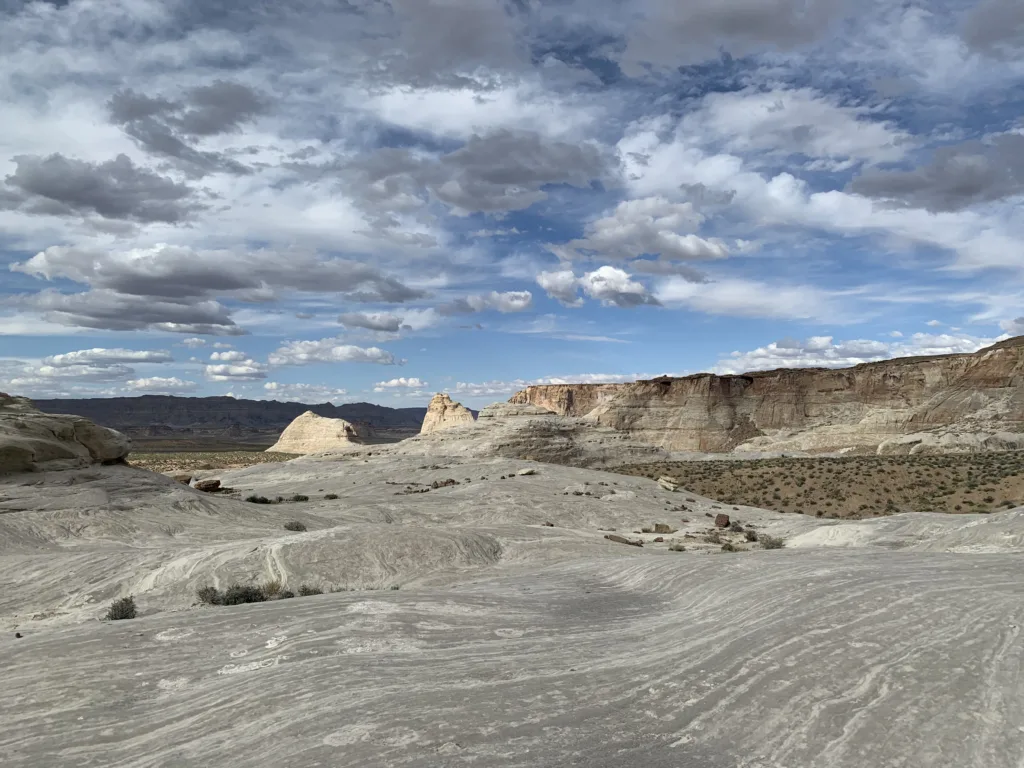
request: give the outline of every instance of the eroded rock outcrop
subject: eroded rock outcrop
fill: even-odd
[[[897,447],[888,441],[907,435],[934,432],[964,434],[1024,433],[1024,337],[1016,337],[971,354],[905,358],[865,364],[846,369],[787,369],[728,376],[704,374],[679,378],[664,377],[622,385],[566,385],[530,387],[511,398],[514,403],[536,405],[566,416],[584,416],[589,421],[626,432],[634,440],[669,450],[719,452],[738,450],[771,451],[875,451],[885,442],[889,451]],[[1014,443],[1003,439],[943,439],[915,441],[929,449],[987,450]],[[581,411],[596,400],[598,404],[588,411]]]
[[[419,433],[423,435],[475,422],[473,413],[459,403],[452,401],[449,395],[444,393],[438,393],[431,399]]]
[[[307,455],[315,453],[343,450],[364,445],[372,436],[372,432],[368,425],[350,422],[343,419],[326,418],[317,415],[311,411],[307,411],[295,419],[283,432],[277,442],[267,451]]]
[[[112,464],[122,462],[131,450],[130,440],[122,434],[77,416],[43,413],[34,407],[29,399],[0,393],[0,474],[45,470],[56,470],[83,467],[93,464]]]

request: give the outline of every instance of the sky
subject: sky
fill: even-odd
[[[896,356],[973,351],[1024,330],[1024,5],[1016,0],[441,0],[0,0],[0,391],[40,398],[169,394],[422,407],[439,390],[474,408],[505,398],[530,383],[611,382],[702,372],[732,373],[788,366],[844,366]]]

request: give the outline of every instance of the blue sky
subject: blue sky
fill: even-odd
[[[1024,329],[1024,6],[1015,0],[898,3],[836,0],[365,0],[26,2],[0,1],[0,390],[37,397],[84,397],[155,393],[418,405],[440,390],[474,407],[505,398],[528,383],[627,381],[646,376],[812,365],[839,366],[903,355],[972,351]]]

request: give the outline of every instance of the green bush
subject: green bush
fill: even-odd
[[[272,500],[264,496],[254,494],[246,497],[245,501],[252,503],[259,504],[270,504],[274,503]]]
[[[300,494],[296,494],[291,497],[290,501],[295,502],[304,502],[309,501],[309,497],[306,495]]]
[[[253,585],[242,585],[234,584],[227,588],[223,595],[221,604],[226,605],[234,605],[259,602],[264,602],[267,598],[263,591],[260,587]]]
[[[290,521],[284,524],[284,528],[289,531],[298,532],[306,532],[307,528],[306,525],[298,521]]]
[[[330,493],[324,496],[325,501],[326,500],[335,500],[339,498],[338,494]]]
[[[747,529],[744,532],[745,539],[749,542],[756,542],[759,540],[759,536],[757,532],[753,530]]]
[[[298,589],[298,595],[302,597],[323,594],[323,589],[317,586],[302,584]]]
[[[197,589],[196,594],[198,599],[203,603],[209,605],[219,605],[223,604],[223,596],[216,588],[210,585],[206,585]]]
[[[133,619],[137,617],[136,605],[133,596],[128,596],[112,602],[105,617],[109,621]]]
[[[763,549],[779,549],[784,548],[785,544],[783,538],[766,535],[762,535],[758,538]]]

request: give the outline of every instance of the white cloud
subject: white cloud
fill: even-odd
[[[397,363],[393,354],[377,347],[364,348],[343,343],[337,338],[326,338],[321,340],[292,341],[283,345],[270,355],[268,359],[271,365],[279,366],[290,365],[303,365],[318,363],[357,362],[390,365]]]
[[[538,285],[545,290],[548,296],[568,307],[579,307],[583,305],[583,299],[578,295],[579,281],[572,269],[546,272],[542,272],[535,277]]]
[[[797,153],[828,162],[818,164],[821,169],[840,170],[862,161],[876,163],[900,161],[914,143],[907,132],[882,119],[881,110],[842,104],[837,97],[808,88],[763,90],[751,87],[740,91],[709,94],[703,98],[698,108],[684,117],[681,128],[689,134],[700,138],[708,144],[717,144],[735,154],[766,153],[779,159]]]
[[[206,344],[206,340],[196,337],[191,337],[193,338],[188,338],[179,343],[180,345],[188,348],[193,349],[204,346]]]
[[[224,362],[238,362],[246,360],[248,356],[243,352],[236,350],[228,350],[230,351],[215,352],[210,355],[210,360]]]
[[[387,381],[377,382],[374,386],[374,392],[382,392],[393,389],[422,389],[428,387],[428,383],[416,377],[407,378],[405,377],[399,377]]]
[[[212,381],[255,381],[267,378],[267,366],[252,359],[246,358],[229,363],[219,364],[209,364],[205,366],[206,377]]]
[[[1011,335],[1024,335],[1024,315],[1011,320],[1005,320],[1000,322],[1000,327],[1007,333]]]
[[[943,325],[944,324],[940,321],[936,320],[931,320],[926,323],[927,326],[932,327],[938,327]]]
[[[275,382],[266,382],[263,386],[265,395],[268,399],[313,404],[328,402],[338,402],[347,399],[348,394],[346,390],[333,388],[325,386],[301,383],[295,384]]]
[[[131,390],[147,392],[168,393],[195,392],[197,388],[196,382],[184,380],[176,377],[151,377],[147,378],[135,379],[126,382],[126,386]]]
[[[587,295],[607,306],[630,307],[646,304],[658,304],[657,300],[651,295],[643,284],[632,279],[628,273],[621,269],[609,266],[603,266],[594,271],[585,273],[579,280],[580,286]]]
[[[673,203],[660,195],[620,202],[612,213],[588,223],[583,238],[573,240],[563,246],[548,246],[557,255],[578,257],[590,252],[607,259],[630,259],[650,254],[671,260],[702,260],[726,258],[730,253],[724,242],[716,239],[707,240],[693,234],[704,221],[704,216],[696,211],[691,202]]]
[[[118,348],[111,349],[99,348],[92,348],[55,355],[43,358],[45,364],[56,367],[63,367],[87,365],[97,365],[101,366],[128,363],[165,363],[172,362],[173,358],[170,352],[162,350],[148,351],[141,351]]]
[[[661,283],[654,293],[657,299],[666,306],[686,308],[717,315],[789,319],[807,319],[812,318],[835,320],[841,313],[835,298],[823,291],[810,286],[772,284],[738,279],[728,279],[705,283],[696,283],[680,278],[671,278]]]
[[[513,313],[525,311],[531,307],[533,299],[531,291],[512,291],[504,292],[492,291],[485,294],[473,295],[457,299],[438,308],[438,312],[449,315],[481,312],[487,310],[495,310],[501,313]]]
[[[721,360],[711,371],[720,374],[734,374],[783,368],[798,368],[819,367],[840,368],[898,357],[937,355],[974,352],[993,343],[999,339],[969,336],[935,335],[917,333],[906,341],[885,342],[870,340],[852,340],[835,342],[831,336],[809,338],[805,340],[783,339],[748,352],[733,352],[730,357]]]

